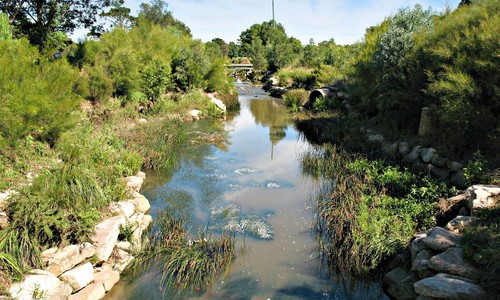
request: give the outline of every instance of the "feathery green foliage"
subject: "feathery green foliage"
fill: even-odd
[[[72,113],[76,108],[78,97],[74,94],[72,89],[76,78],[74,70],[63,60],[53,61],[39,55],[36,49],[28,44],[27,40],[19,40],[15,42],[0,41],[0,65],[3,69],[0,73],[0,100],[2,104],[0,108],[0,144],[3,151],[15,146],[18,141],[30,135],[37,140],[54,143],[62,132],[74,124],[74,119]]]

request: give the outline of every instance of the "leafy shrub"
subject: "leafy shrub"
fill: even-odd
[[[482,0],[460,7],[454,11],[435,20],[433,30],[419,34],[416,38],[423,67],[428,70],[427,75],[429,82],[424,91],[430,103],[436,107],[437,115],[437,127],[443,138],[436,138],[436,142],[441,142],[444,149],[453,144],[453,151],[458,153],[473,152],[480,149],[483,153],[498,157],[497,147],[500,136],[498,130],[500,108],[498,90],[500,60],[498,54],[498,42],[500,34],[496,28],[499,21],[499,10],[497,1],[487,0]],[[477,122],[470,120],[482,120]]]
[[[290,90],[286,92],[283,96],[284,101],[286,106],[295,112],[297,111],[308,101],[309,97],[309,93],[306,91],[302,89],[296,89],[294,90]]]
[[[283,68],[278,71],[277,76],[279,79],[279,85],[283,87],[289,87],[293,89],[312,89],[315,84],[315,78],[313,74],[313,70],[306,68]]]
[[[166,89],[169,83],[170,69],[166,63],[159,59],[155,58],[147,65],[141,73],[142,84],[141,87],[144,94],[145,94],[149,101],[155,102]]]
[[[12,29],[10,28],[9,19],[8,15],[4,13],[0,13],[0,41],[4,40],[8,41],[12,40]]]
[[[233,82],[228,75],[225,65],[225,59],[217,59],[212,63],[204,77],[206,81],[207,89],[210,92],[231,93],[233,89]]]

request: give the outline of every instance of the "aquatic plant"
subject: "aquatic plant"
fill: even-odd
[[[233,236],[223,233],[219,239],[212,236],[206,237],[203,232],[196,238],[190,238],[185,228],[186,222],[183,218],[174,216],[168,213],[160,212],[154,223],[146,233],[144,237],[144,248],[138,255],[133,267],[133,275],[138,275],[151,269],[157,270],[160,277],[160,288],[165,296],[169,294],[181,294],[189,292],[199,292],[203,290],[218,276],[224,272],[235,256],[235,240]]]
[[[317,235],[319,253],[328,260],[333,269],[358,273],[366,273],[378,267],[382,260],[394,254],[403,247],[416,231],[434,226],[435,202],[441,197],[450,195],[445,185],[436,183],[429,178],[419,178],[405,170],[390,166],[379,160],[371,161],[359,155],[350,154],[333,146],[327,146],[323,151],[319,150],[303,154],[302,165],[305,172],[318,176],[322,183],[320,191],[314,200],[316,216],[314,227]]]

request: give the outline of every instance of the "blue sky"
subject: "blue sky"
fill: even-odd
[[[367,27],[378,24],[387,16],[394,14],[400,8],[419,4],[426,8],[430,7],[436,11],[443,11],[447,5],[452,9],[456,8],[460,0],[319,0],[275,0],[275,19],[284,25],[288,35],[300,39],[305,45],[312,37],[316,43],[333,38],[338,44],[349,44],[361,40]],[[272,0],[166,0],[169,8],[173,13],[174,17],[185,23],[191,30],[194,37],[206,42],[216,37],[220,37],[227,42],[232,41],[236,42],[241,32],[256,23],[260,23],[272,19]],[[125,0],[125,6],[130,7],[134,16],[139,9],[139,4],[150,0]]]

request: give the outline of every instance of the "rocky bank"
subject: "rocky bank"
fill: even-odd
[[[133,254],[140,250],[142,232],[148,228],[152,221],[152,217],[148,214],[150,207],[149,201],[139,192],[145,177],[145,173],[139,172],[139,174],[125,178],[130,198],[124,201],[112,203],[109,207],[110,216],[95,226],[95,232],[90,242],[77,245],[70,245],[63,248],[53,248],[45,250],[42,254],[43,270],[33,270],[25,276],[24,280],[13,284],[9,290],[11,298],[20,300],[37,299],[102,299],[120,279],[120,274],[134,259]],[[7,198],[14,192],[10,191],[0,195],[0,227],[5,225],[9,222],[4,212]],[[119,240],[121,231],[126,228],[132,234],[125,240]],[[0,296],[0,299],[11,299],[6,296]]]
[[[464,260],[461,247],[462,233],[464,229],[475,221],[473,214],[475,209],[493,207],[500,197],[500,186],[482,185],[475,185],[470,187],[458,196],[448,199],[443,199],[440,204],[447,204],[446,208],[450,211],[456,211],[456,216],[443,227],[435,227],[427,232],[416,235],[406,251],[396,257],[389,266],[389,272],[383,277],[383,285],[386,292],[392,299],[402,300],[416,299],[420,300],[433,299],[461,299],[466,300],[485,299],[485,292],[478,284],[478,271]]]

